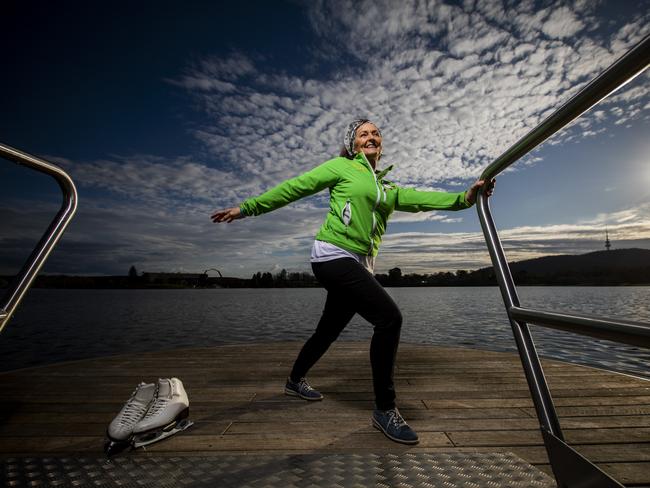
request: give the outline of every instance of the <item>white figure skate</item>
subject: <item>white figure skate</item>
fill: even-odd
[[[147,384],[143,382],[138,385],[129,399],[117,415],[111,422],[107,430],[107,440],[104,447],[105,452],[109,456],[121,451],[130,446],[133,438],[133,431],[135,426],[145,415],[154,401],[156,395],[157,385],[153,383]]]
[[[182,383],[178,378],[158,379],[157,396],[144,416],[133,428],[133,447],[138,448],[159,441],[186,429],[194,424],[188,419],[189,411],[189,400]]]

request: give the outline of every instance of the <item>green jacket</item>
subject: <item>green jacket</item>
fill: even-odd
[[[392,166],[383,171],[374,171],[363,153],[358,153],[353,160],[342,157],[334,158],[299,176],[286,181],[257,197],[245,200],[239,207],[245,216],[259,215],[279,208],[303,197],[314,194],[326,188],[330,190],[330,208],[325,220],[315,239],[330,243],[354,253],[376,256],[391,213],[395,210],[414,212],[433,210],[459,210],[471,207],[465,197],[465,192],[455,193],[420,191],[408,188],[400,188],[383,178]]]

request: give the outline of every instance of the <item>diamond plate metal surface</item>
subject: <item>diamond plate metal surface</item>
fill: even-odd
[[[174,457],[124,456],[112,458],[82,458],[64,457],[0,458],[3,470],[0,477],[1,487],[110,487],[131,488],[176,487],[199,488],[203,487],[246,488],[367,488],[441,488],[445,487],[464,488],[552,488],[556,486],[553,479],[512,454],[506,453],[483,454],[465,453],[341,454],[281,455],[219,455],[212,457],[178,456]]]

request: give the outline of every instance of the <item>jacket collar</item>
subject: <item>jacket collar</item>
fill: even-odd
[[[375,170],[377,180],[381,181],[385,176],[385,175],[393,169],[393,165],[391,165],[380,171]]]
[[[364,153],[361,151],[356,154],[354,159],[360,161],[370,169],[372,169],[372,166],[367,159]],[[391,165],[382,170],[374,170],[377,180],[380,180],[385,177],[385,175],[393,169],[393,165]]]

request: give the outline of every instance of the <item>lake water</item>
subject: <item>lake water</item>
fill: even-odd
[[[0,337],[0,371],[69,360],[186,347],[202,347],[230,343],[305,340],[311,335],[324,304],[325,290],[317,289],[210,289],[188,290],[30,290],[14,317]],[[499,290],[495,287],[429,287],[425,288],[388,288],[389,292],[402,309],[404,319],[402,342],[506,351],[515,351],[515,346]],[[650,287],[519,287],[518,292],[523,307],[621,318],[650,323]],[[532,326],[532,330],[540,355],[650,377],[650,350],[601,341]],[[339,340],[368,340],[371,335],[371,326],[356,316],[342,334]]]

